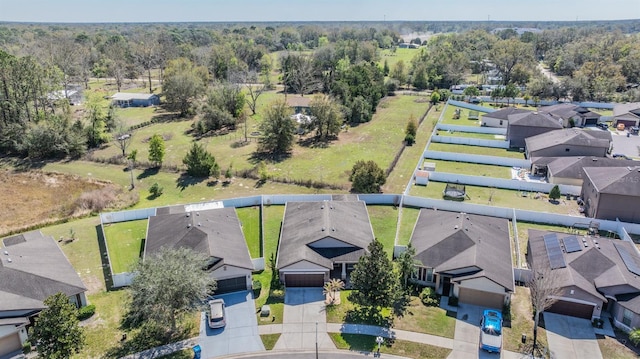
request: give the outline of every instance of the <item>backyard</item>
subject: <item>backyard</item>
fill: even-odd
[[[114,274],[119,273],[130,272],[141,257],[144,247],[144,242],[146,235],[148,219],[106,224],[103,225],[104,233],[109,253],[111,269]]]
[[[455,173],[468,175],[492,177],[506,179],[512,179],[511,171],[511,167],[483,164],[463,162],[447,161],[443,160],[425,159],[425,162],[431,162],[436,164],[435,168],[437,172]]]
[[[518,151],[499,148],[453,144],[439,143],[431,143],[428,150],[437,151],[460,153],[491,156],[505,157],[509,158],[524,159],[524,153]]]

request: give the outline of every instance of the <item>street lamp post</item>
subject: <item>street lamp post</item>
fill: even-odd
[[[380,357],[380,349],[381,345],[384,341],[384,338],[382,336],[378,336],[377,335],[376,340],[377,345],[378,343],[377,356]]]
[[[316,355],[316,359],[318,359],[318,322],[316,322],[316,333],[315,343]]]

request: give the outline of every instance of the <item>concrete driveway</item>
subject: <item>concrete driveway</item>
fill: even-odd
[[[582,359],[586,358],[593,359],[599,359],[603,358],[598,345],[593,328],[589,320],[545,312],[543,313],[547,336],[548,345],[551,352],[551,358],[574,359]]]
[[[613,131],[612,134],[613,145],[613,149],[612,153],[619,153],[624,154],[631,157],[640,157],[638,146],[640,146],[640,136],[634,135],[627,137],[627,131]]]
[[[324,300],[325,298],[322,292],[322,288],[287,288],[285,292],[285,298],[283,318],[283,329],[282,334],[275,346],[274,350],[280,349],[285,350],[315,349],[316,339],[316,325],[317,327],[317,340],[319,349],[335,349],[335,346],[327,333],[326,324],[326,317]]]
[[[255,312],[256,312],[255,303],[251,291],[244,291],[222,295],[214,297],[224,299],[226,307],[227,324],[225,328],[217,329],[210,329],[207,324],[206,314],[203,312],[201,316],[200,330],[200,334],[198,342],[202,349],[201,358],[208,358],[238,353],[261,351],[265,350],[258,333],[258,327]]]

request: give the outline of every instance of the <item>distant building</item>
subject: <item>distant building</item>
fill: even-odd
[[[124,108],[129,107],[147,107],[161,104],[158,95],[154,94],[134,93],[129,93],[119,92],[111,96],[113,105]]]
[[[634,167],[624,167],[602,168],[584,167],[585,176],[582,188],[581,195],[585,203],[584,206],[586,216],[599,219],[614,220],[618,219],[623,222],[640,223],[640,166]]]
[[[67,90],[60,90],[51,92],[47,94],[47,100],[52,103],[55,103],[62,100],[67,99],[70,105],[80,105],[83,101],[83,96],[82,92],[78,89],[69,89]]]
[[[612,140],[610,131],[598,131],[585,130],[577,128],[570,128],[554,130],[534,136],[525,138],[526,158],[543,157],[589,156],[602,157],[606,157],[611,145]]]
[[[525,112],[523,113],[511,114],[508,121],[506,138],[512,148],[525,148],[525,139],[534,136],[546,133],[555,130],[564,128],[560,122],[549,115],[537,112]]]
[[[313,97],[306,97],[299,95],[287,95],[286,99],[286,103],[289,107],[293,109],[294,114],[298,114],[309,115],[310,113],[310,103]]]

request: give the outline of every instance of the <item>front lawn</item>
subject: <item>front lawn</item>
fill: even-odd
[[[106,224],[103,226],[108,248],[111,265],[111,269],[114,274],[119,273],[130,272],[132,268],[139,260],[143,251],[146,234],[148,219]]]
[[[610,359],[631,359],[638,358],[639,355],[632,350],[624,344],[621,343],[618,339],[605,336],[597,339],[600,350],[603,358]]]
[[[451,349],[443,348],[424,344],[401,340],[395,340],[385,339],[385,343],[380,348],[380,353],[396,355],[412,358],[427,359],[445,359],[451,353]],[[377,351],[376,337],[367,335],[357,334],[329,333],[332,340],[338,349],[341,349],[360,352],[373,352]]]
[[[403,316],[393,318],[393,327],[397,329],[417,332],[446,337],[447,338],[453,338],[455,329],[455,318],[446,315],[446,311],[438,307],[428,307],[423,305],[418,297],[411,297],[411,300]],[[385,319],[381,321],[380,318],[372,318],[359,311],[357,306],[348,300],[349,290],[340,291],[341,304],[327,306],[326,310],[327,314],[327,322],[334,323],[347,323],[364,324],[384,326],[391,315],[391,308],[386,308],[379,313]]]
[[[530,299],[530,292],[528,288],[521,286],[517,286],[515,292],[512,296],[511,303],[511,324],[503,326],[503,341],[504,349],[516,352],[522,352],[531,348],[533,337],[533,328],[534,324],[533,317],[533,311]],[[538,327],[538,345],[542,347],[547,347],[546,329]],[[521,340],[522,333],[527,336],[527,343],[522,345]]]

